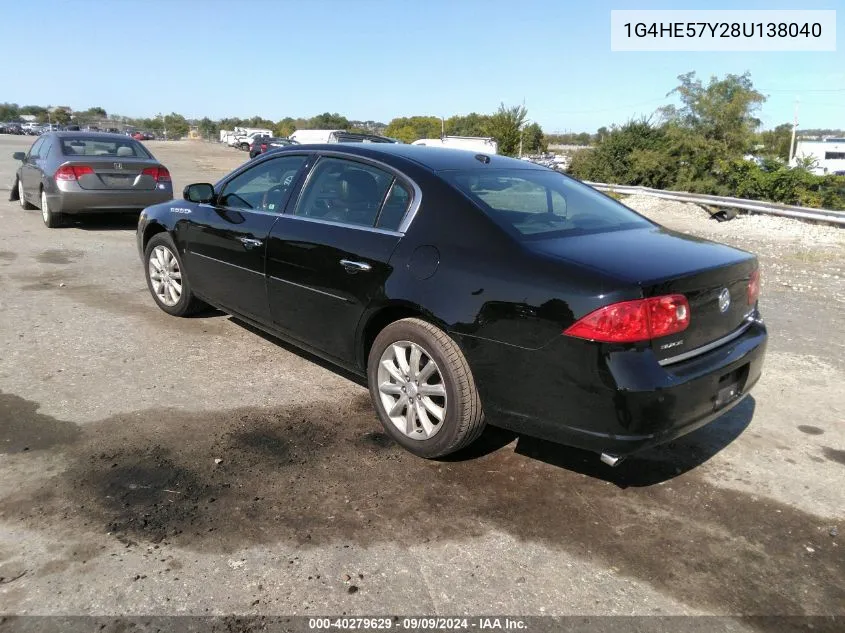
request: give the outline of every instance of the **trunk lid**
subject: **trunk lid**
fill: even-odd
[[[151,175],[142,173],[144,169],[161,166],[156,160],[133,158],[88,156],[75,160],[67,161],[64,165],[90,167],[94,172],[83,174],[76,179],[81,189],[92,190],[154,190],[157,185],[156,179]]]
[[[644,297],[683,293],[690,305],[690,325],[683,332],[653,340],[652,347],[659,360],[680,355],[723,338],[739,328],[755,308],[748,304],[747,288],[751,273],[759,266],[754,255],[731,247],[657,227],[530,241],[525,242],[529,248],[544,255],[566,260],[601,271],[625,282],[638,285]]]

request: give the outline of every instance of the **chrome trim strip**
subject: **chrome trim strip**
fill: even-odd
[[[658,361],[660,366],[665,366],[680,362],[708,352],[737,338],[747,331],[757,319],[753,317],[747,317],[745,323],[741,325],[738,329],[723,337],[705,345],[681,354]]]
[[[269,276],[272,280],[294,286],[320,294],[345,302],[352,303],[349,299],[308,286],[300,284],[287,280],[276,277],[277,276]]]
[[[291,214],[284,214],[279,217],[334,226],[345,228],[384,234],[398,237],[402,237],[402,233],[390,230],[361,225],[349,224],[341,222],[326,220],[304,216],[298,216]]]
[[[208,260],[223,264],[242,270],[263,276],[264,276],[264,272],[236,265],[230,262],[216,258],[205,255],[191,250],[186,251],[194,256],[201,257]]]

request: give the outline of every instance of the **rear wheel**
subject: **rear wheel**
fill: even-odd
[[[158,233],[150,239],[145,249],[145,270],[148,287],[156,303],[163,311],[175,316],[187,316],[196,312],[203,308],[205,304],[194,296],[177,250],[170,236],[166,233]]]
[[[63,224],[63,215],[60,211],[52,209],[49,204],[45,191],[42,188],[41,195],[41,211],[44,224],[49,228],[57,228]]]
[[[19,198],[19,202],[21,206],[24,210],[31,210],[37,208],[25,200],[24,195],[24,190],[22,182],[19,178],[17,184]]]
[[[459,450],[477,439],[486,425],[480,399],[467,361],[455,342],[442,330],[420,319],[410,318],[397,321],[387,326],[375,339],[368,358],[368,380],[371,397],[383,425],[392,438],[415,455],[427,458],[440,457]]]

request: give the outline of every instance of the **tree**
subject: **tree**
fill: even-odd
[[[71,121],[72,110],[66,106],[59,106],[54,108],[53,108],[50,114],[52,121],[60,125],[66,125]]]
[[[287,138],[297,129],[296,127],[295,120],[291,117],[285,117],[276,123],[274,127],[274,132],[277,137]]]
[[[744,153],[751,149],[754,132],[761,123],[755,114],[766,97],[753,88],[749,72],[742,75],[727,74],[722,80],[712,76],[706,86],[697,78],[695,71],[678,76],[680,85],[666,95],[678,94],[683,105],[679,110],[671,106],[661,109],[669,122],[677,123],[723,145],[725,151],[733,153]]]
[[[179,138],[185,136],[189,133],[190,126],[186,119],[181,115],[174,112],[164,117],[164,126],[168,138]]]
[[[19,115],[19,108],[18,104],[14,103],[9,103],[5,102],[0,105],[0,121],[8,121],[17,119]]]
[[[498,143],[499,153],[511,156],[516,155],[518,151],[521,131],[526,121],[527,113],[525,106],[521,105],[506,107],[503,102],[496,113],[491,116],[488,129],[490,134]]]
[[[337,113],[332,113],[326,112],[313,117],[312,117],[308,123],[308,128],[313,129],[341,129],[346,130],[349,125],[349,122],[347,118]]]
[[[522,138],[523,149],[524,153],[539,153],[547,151],[548,145],[540,125],[535,122],[523,127]]]
[[[464,116],[456,115],[445,120],[445,131],[447,135],[484,137],[489,135],[490,116],[476,113],[474,112]]]
[[[759,142],[764,146],[761,153],[767,156],[777,157],[787,161],[789,157],[793,126],[789,123],[784,123],[779,125],[772,130],[765,130],[759,134]]]
[[[424,138],[440,138],[441,132],[441,118],[433,116],[414,116],[408,117],[393,118],[390,122],[385,130],[385,135],[409,143]]]
[[[217,137],[220,128],[219,128],[218,124],[207,117],[200,120],[197,126],[200,133],[203,137],[210,138]]]

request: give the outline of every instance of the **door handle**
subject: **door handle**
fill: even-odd
[[[366,272],[371,270],[371,266],[368,264],[363,262],[359,262],[343,259],[339,262],[349,273]]]
[[[263,242],[261,240],[250,238],[240,238],[240,240],[247,249],[250,249],[256,247],[261,246]]]

